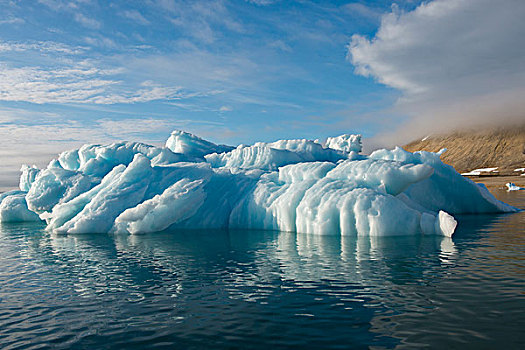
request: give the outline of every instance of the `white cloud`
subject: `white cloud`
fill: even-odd
[[[115,94],[95,96],[86,100],[86,103],[92,102],[98,104],[134,103],[146,102],[158,100],[168,100],[182,98],[184,95],[179,87],[173,87],[151,86],[151,87],[140,89],[134,92],[125,94]]]
[[[89,4],[93,1],[87,0],[38,0],[38,2],[43,4],[47,6],[51,9],[56,11],[61,10],[72,10],[77,9],[83,4]]]
[[[59,69],[47,70],[36,67],[11,68],[5,65],[0,65],[0,101],[22,101],[40,104],[47,103],[88,103],[101,104],[136,103],[167,99],[184,98],[188,96],[178,87],[169,87],[153,84],[137,89],[127,90],[122,81],[108,78],[116,74],[122,73],[122,69],[101,69],[77,66]]]
[[[21,101],[39,104],[50,103],[104,104],[139,103],[160,100],[170,101],[211,96],[225,93],[226,88],[231,90],[248,88],[257,83],[253,75],[257,70],[255,63],[241,55],[226,54],[222,55],[213,54],[205,50],[187,49],[177,54],[161,55],[115,55],[111,57],[92,58],[94,49],[89,47],[72,46],[50,41],[26,42],[0,41],[0,53],[5,53],[4,62],[0,58],[0,101]],[[220,106],[207,106],[205,109],[217,111]],[[94,42],[85,38],[89,44]]]
[[[141,14],[141,13],[136,10],[127,10],[122,13],[122,15],[125,17],[135,22],[136,23],[143,25],[147,25],[151,23]]]
[[[70,69],[49,71],[40,69],[35,67],[11,68],[5,65],[0,68],[0,100],[7,101],[25,101],[35,103],[45,103],[54,102],[58,103],[73,102],[81,102],[103,92],[105,87],[118,82],[116,81],[98,78],[97,72],[90,69]]]
[[[159,8],[165,12],[170,22],[188,35],[201,42],[208,44],[215,42],[217,38],[221,35],[221,30],[226,29],[233,32],[242,33],[244,29],[240,21],[234,18],[223,1],[210,0],[185,2],[178,0],[173,1],[161,0],[156,1]]]
[[[279,1],[280,0],[246,0],[247,2],[260,6],[265,6],[273,4]]]
[[[78,12],[74,16],[75,21],[76,21],[86,27],[92,29],[100,29],[102,25],[102,23],[97,20],[93,18],[88,17],[83,14]]]
[[[96,12],[92,10],[99,8],[97,1],[85,0],[38,0],[38,2],[57,12],[65,12],[69,18],[71,15],[76,22],[87,28],[97,30],[103,26],[102,22],[88,15]]]
[[[132,58],[122,57],[122,64],[126,66],[128,70],[145,79],[153,79],[159,83],[166,84],[171,81],[176,81],[187,89],[202,92],[207,91],[205,95],[221,93],[226,89],[230,90],[251,87],[257,84],[257,71],[262,68],[243,52],[218,54],[203,50],[193,50],[164,55],[144,55]]]
[[[173,86],[171,80],[162,84],[151,81],[138,84],[134,75],[127,74],[130,70],[119,66],[119,62],[113,62],[113,66],[108,66],[107,62],[84,58],[89,49],[84,47],[67,45],[60,43],[46,41],[30,42],[6,42],[0,41],[0,52],[15,54],[17,58],[25,57],[22,61],[40,63],[38,66],[17,66],[0,61],[0,101],[21,101],[39,104],[50,103],[114,104],[119,103],[138,103],[159,100],[168,100],[181,99],[213,94],[214,92],[204,93],[197,91],[187,91],[178,86]]]
[[[525,36],[525,2],[509,0],[494,1],[490,0],[438,0],[422,4],[412,12],[403,12],[394,6],[392,12],[382,17],[380,28],[372,39],[354,35],[349,46],[348,57],[354,65],[356,73],[374,78],[381,83],[400,90],[403,94],[397,105],[397,110],[410,114],[412,127],[405,130],[413,135],[415,124],[421,133],[431,130],[493,121],[497,118],[498,122],[523,120],[525,107],[523,96],[525,89],[525,46],[522,41]]]
[[[87,49],[83,47],[77,46],[72,46],[50,41],[17,42],[9,41],[0,41],[0,52],[21,52],[30,51],[52,53],[66,54],[70,55],[79,54],[86,51]]]
[[[343,10],[349,13],[359,15],[359,16],[371,19],[375,19],[380,17],[382,13],[382,12],[377,9],[373,8],[374,7],[367,6],[361,3],[349,3],[342,6],[342,10]]]
[[[22,24],[26,22],[21,18],[16,18],[13,17],[9,18],[0,20],[0,25],[5,24]]]
[[[275,41],[271,41],[268,45],[269,47],[274,48],[280,50],[284,52],[288,52],[289,53],[293,51],[291,47],[285,42],[282,40],[273,40]]]
[[[98,47],[109,48],[113,49],[118,48],[119,45],[113,40],[110,38],[100,35],[99,36],[93,37],[85,37],[84,40],[86,43],[92,46]]]

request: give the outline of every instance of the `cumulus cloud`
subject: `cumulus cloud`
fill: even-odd
[[[493,1],[489,0],[436,0],[421,5],[411,12],[403,12],[393,5],[392,12],[382,17],[380,26],[375,36],[370,39],[360,35],[354,35],[349,45],[348,57],[355,67],[355,73],[372,78],[381,83],[401,91],[402,95],[396,106],[396,112],[403,112],[410,116],[409,123],[395,134],[404,139],[415,137],[414,132],[425,133],[474,124],[525,120],[525,63],[525,46],[522,41],[525,36],[525,2],[510,0]]]

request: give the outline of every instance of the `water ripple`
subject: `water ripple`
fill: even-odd
[[[345,348],[430,348],[440,347],[463,348],[524,348],[525,306],[525,214],[520,213],[511,215],[462,217],[455,238],[426,237],[369,238],[297,235],[291,233],[259,232],[188,231],[136,236],[50,236],[40,224],[0,225],[0,343],[4,349],[61,348],[89,349],[150,348],[279,348],[300,347]],[[516,204],[525,207],[523,198],[515,197]]]

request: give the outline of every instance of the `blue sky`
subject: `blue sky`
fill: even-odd
[[[88,142],[109,142],[125,139],[161,144],[175,127],[190,131],[217,142],[233,144],[289,138],[318,138],[352,132],[379,140],[384,135],[403,135],[405,140],[433,131],[432,122],[444,115],[451,116],[446,124],[457,125],[458,113],[465,113],[464,106],[477,107],[490,96],[498,96],[500,103],[519,111],[525,72],[523,66],[524,2],[507,0],[496,3],[486,0],[395,1],[279,1],[263,0],[241,1],[204,0],[186,1],[171,0],[127,1],[66,0],[0,1],[0,135],[4,140],[0,150],[5,165],[0,172],[0,185],[10,183],[21,161],[43,163],[54,153]],[[484,110],[500,113],[502,106],[483,106]],[[480,20],[487,24],[485,29],[477,29]],[[456,106],[451,110],[443,110],[443,106]],[[402,125],[421,125],[413,129]],[[480,48],[479,39],[486,45]]]

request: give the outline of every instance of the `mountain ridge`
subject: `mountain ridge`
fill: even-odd
[[[440,157],[444,162],[452,166],[459,172],[466,172],[474,169],[498,167],[499,174],[518,175],[515,169],[525,167],[525,124],[502,127],[490,128],[486,128],[475,130],[465,130],[455,131],[445,134],[430,135],[420,140],[415,140],[402,147],[409,152],[420,151],[427,151],[436,152],[443,148],[447,148],[447,151]]]

